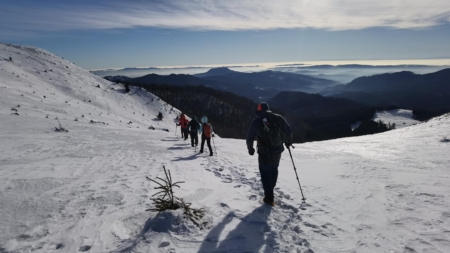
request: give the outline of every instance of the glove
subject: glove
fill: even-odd
[[[214,133],[213,132],[212,137],[215,137]]]
[[[250,148],[249,147],[248,152],[252,157],[254,155],[255,151],[255,149],[254,148]]]
[[[287,147],[288,149],[292,146],[292,142],[285,142],[286,149]]]

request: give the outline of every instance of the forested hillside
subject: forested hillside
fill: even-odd
[[[347,99],[342,98],[326,97],[316,94],[308,94],[303,92],[287,91],[283,91],[268,101],[273,108],[277,108],[291,115],[295,118],[300,118],[311,127],[317,134],[316,138],[321,140],[352,136],[357,133],[351,130],[350,126],[357,122],[364,122],[361,127],[365,129],[365,126],[375,114],[377,108],[369,106]],[[383,131],[376,129],[364,131],[360,129],[358,133],[370,134]]]
[[[383,132],[389,130],[385,124],[376,124],[370,120],[377,109],[348,100],[333,98],[327,98],[317,95],[293,92],[283,92],[274,97],[278,99],[268,101],[272,111],[284,116],[292,127],[294,134],[294,143],[299,143],[324,140]],[[249,99],[230,92],[225,92],[202,86],[179,86],[155,84],[142,86],[128,81],[124,85],[141,87],[154,94],[191,117],[195,116],[199,119],[203,116],[207,116],[216,133],[222,137],[229,138],[245,139],[248,127],[254,117],[257,104]],[[302,104],[301,100],[305,100],[314,107],[307,110],[301,110]],[[358,131],[352,131],[350,125],[361,121]],[[293,97],[286,97],[287,94],[297,94]],[[301,98],[297,99],[298,94]]]
[[[146,85],[145,89],[154,94],[175,107],[179,109],[184,113],[191,117],[195,116],[199,118],[206,115],[213,126],[215,132],[222,137],[244,139],[246,135],[248,127],[255,115],[257,104],[250,99],[228,92],[224,92],[202,86],[182,86],[160,85]],[[278,110],[274,112],[284,115],[291,124],[294,132],[294,142],[301,142],[317,140],[310,127],[303,122],[300,118],[287,115]]]
[[[199,119],[203,116],[207,116],[209,120],[212,124],[215,132],[223,137],[232,138],[245,138],[246,129],[253,117],[253,110],[257,107],[255,103],[248,99],[234,95],[234,94],[217,91],[203,86],[190,86],[176,87],[168,85],[152,85],[145,87],[148,91],[156,95],[173,106],[178,108],[191,117],[195,116]]]

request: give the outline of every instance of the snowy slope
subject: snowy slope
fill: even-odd
[[[39,49],[11,46],[0,44],[0,248],[0,252],[310,252],[450,252],[450,184],[449,163],[450,143],[440,141],[443,136],[449,136],[450,116],[446,115],[412,127],[394,130],[382,134],[297,145],[292,153],[308,203],[301,205],[301,197],[289,155],[286,150],[282,158],[274,208],[263,205],[256,157],[249,156],[243,140],[214,138],[217,155],[212,157],[195,153],[188,143],[174,135],[173,113],[167,114],[171,107],[156,99],[152,95],[136,89],[125,95],[122,88],[98,78],[58,57]],[[146,177],[163,176],[162,166],[170,169],[175,181],[186,181],[174,194],[206,210],[207,227],[201,230],[189,222],[182,220],[177,212],[165,213],[157,217],[155,213],[145,211],[150,205],[150,196],[156,192]],[[153,121],[157,112],[166,109],[164,122]],[[52,131],[58,124],[56,116],[68,133]],[[147,129],[151,125],[167,129],[171,132]],[[92,120],[105,123],[88,123]]]
[[[378,121],[380,120],[387,124],[389,123],[394,124],[395,122],[396,128],[401,128],[417,124],[421,121],[414,120],[412,110],[398,109],[394,109],[396,110],[382,111],[376,112],[373,118],[371,119],[374,121]]]
[[[66,120],[72,121],[76,118],[82,122],[99,121],[118,126],[122,126],[126,123],[132,122],[129,127],[147,127],[152,124],[156,126],[159,121],[155,123],[155,119],[159,110],[170,112],[170,106],[165,106],[153,96],[149,96],[147,92],[136,89],[126,95],[124,88],[94,75],[57,56],[43,50],[35,48],[0,44],[0,70],[1,108],[3,116],[12,113],[11,108],[20,104],[20,108],[16,108],[20,116],[29,116],[41,118],[48,115],[49,119],[58,118],[62,123]],[[170,125],[162,124],[162,126],[168,127]],[[10,56],[13,61],[8,61]]]

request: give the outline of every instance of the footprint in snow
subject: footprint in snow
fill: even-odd
[[[170,244],[170,242],[162,242],[159,246],[159,248],[163,248],[169,246]]]
[[[315,228],[313,229],[317,229],[320,228],[316,225],[306,222],[304,222],[304,224],[306,227]]]
[[[91,248],[91,246],[89,246],[85,245],[85,246],[80,247],[79,251],[84,252],[89,251]]]
[[[256,200],[257,199],[257,195],[251,195],[249,198],[249,200]]]

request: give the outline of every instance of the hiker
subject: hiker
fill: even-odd
[[[194,116],[192,120],[188,122],[188,127],[191,139],[191,145],[193,148],[195,144],[195,148],[198,144],[198,134],[200,131],[200,124],[197,120],[195,116]]]
[[[210,153],[210,156],[213,156],[213,154],[211,146],[211,137],[215,136],[214,135],[212,126],[209,122],[208,124],[208,118],[205,116],[204,115],[201,119],[202,124],[201,124],[200,128],[201,136],[201,144],[200,153],[203,153],[204,145],[206,140]]]
[[[162,121],[163,117],[163,115],[160,111],[157,116],[158,120]]]
[[[176,125],[181,126],[181,137],[185,139],[183,140],[187,140],[188,138],[188,119],[186,119],[185,115],[182,113],[179,119],[179,123]]]
[[[284,150],[283,143],[289,148],[292,144],[292,140],[293,136],[291,127],[282,116],[271,112],[268,104],[263,102],[259,104],[255,113],[256,117],[252,122],[248,130],[246,142],[249,154],[254,156],[255,150],[252,146],[256,136],[257,142],[257,148],[259,168],[260,174],[265,196],[263,202],[274,207],[274,188],[275,188],[278,176],[278,168],[281,157],[281,154]]]

